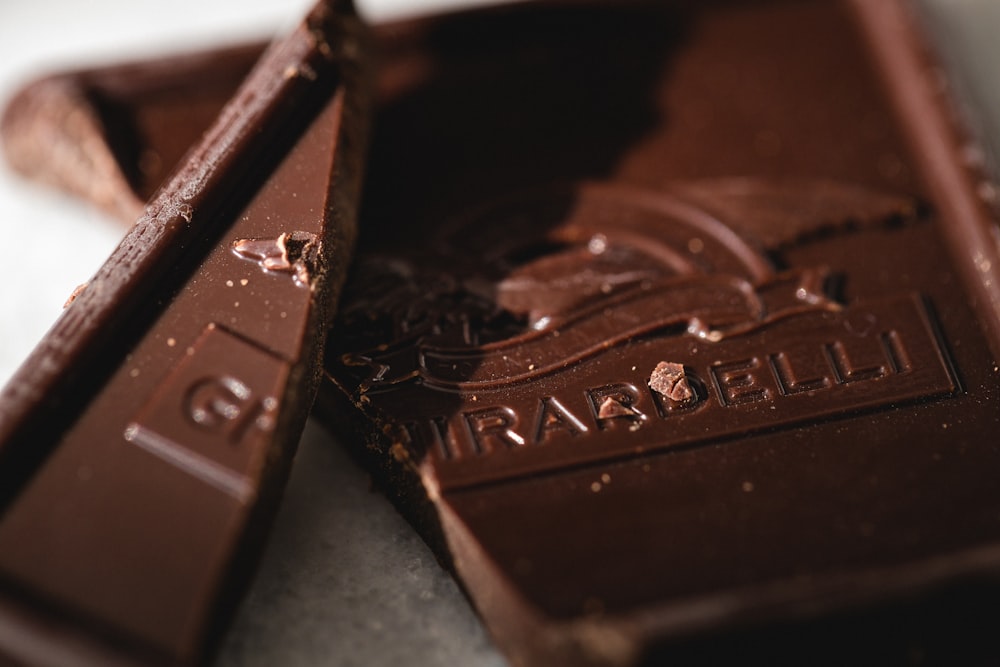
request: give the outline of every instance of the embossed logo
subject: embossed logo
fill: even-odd
[[[465,485],[661,448],[700,443],[954,392],[957,387],[922,295],[908,292],[849,302],[837,294],[844,277],[821,263],[798,265],[783,262],[783,252],[812,239],[914,220],[915,208],[911,201],[829,182],[794,188],[738,180],[678,186],[669,194],[590,184],[565,193],[529,195],[492,205],[459,221],[439,241],[433,254],[367,258],[344,305],[338,382],[353,392],[356,403],[398,427],[398,436],[417,460],[433,462],[442,487]]]
[[[209,325],[174,367],[156,392],[134,417],[124,433],[125,439],[198,479],[244,502],[250,499],[254,486],[249,479],[263,463],[277,412],[278,400],[290,369],[287,362],[214,325]]]

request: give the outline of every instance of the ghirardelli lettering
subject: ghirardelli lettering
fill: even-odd
[[[704,445],[820,419],[844,417],[902,403],[951,395],[957,386],[937,334],[931,310],[921,293],[902,291],[854,302],[840,294],[852,277],[835,274],[824,262],[794,263],[782,258],[816,234],[857,234],[856,221],[839,225],[806,216],[779,235],[759,215],[723,221],[698,205],[711,187],[700,183],[665,194],[592,185],[579,188],[576,207],[554,219],[544,196],[527,197],[490,208],[451,230],[433,257],[373,258],[362,269],[368,289],[346,303],[348,336],[341,340],[343,383],[351,383],[359,405],[374,405],[400,427],[412,457],[433,460],[443,489],[681,446]],[[875,227],[911,208],[891,198],[865,192],[867,225]],[[792,200],[791,209],[809,210],[793,200],[809,197],[809,187],[793,193],[761,185],[760,196]]]

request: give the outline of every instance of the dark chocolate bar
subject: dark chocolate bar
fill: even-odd
[[[522,8],[440,20],[393,43],[383,58],[382,80],[395,82],[379,109],[363,207],[362,245],[327,355],[327,372],[360,417],[358,449],[415,524],[453,567],[499,645],[515,664],[721,663],[752,657],[796,664],[901,663],[920,655],[929,662],[997,655],[986,619],[996,620],[1000,495],[997,489],[998,366],[996,218],[977,194],[977,174],[964,168],[944,97],[928,83],[922,46],[901,3],[815,0]]]
[[[965,137],[949,123],[950,103],[927,77],[933,66],[900,2],[719,2],[516,7],[437,18],[381,29],[380,105],[364,202],[361,251],[327,355],[328,387],[318,414],[336,421],[354,412],[360,431],[356,449],[405,513],[456,572],[501,648],[518,664],[709,663],[754,657],[795,664],[988,662],[1000,652],[995,645],[1000,494],[995,488],[999,333],[994,216],[959,153]]]
[[[64,313],[0,395],[0,658],[23,664],[186,664],[202,661],[219,636],[251,572],[319,382],[321,353],[356,232],[355,217],[366,114],[361,67],[364,34],[347,1],[319,2],[297,29],[271,46],[99,272],[74,297]]]

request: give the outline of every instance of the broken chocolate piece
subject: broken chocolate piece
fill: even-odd
[[[882,59],[882,3],[804,2],[707,3],[552,10],[526,7],[439,21],[383,58],[383,81],[405,81],[383,97],[365,197],[363,243],[329,350],[327,371],[360,418],[358,450],[425,536],[452,565],[502,649],[518,664],[625,664],[774,657],[786,663],[903,662],[917,649],[931,661],[951,654],[990,655],[988,624],[966,622],[995,602],[1000,538],[997,452],[990,442],[1000,419],[993,300],[979,297],[984,280],[969,273],[979,254],[995,265],[997,252],[953,224],[962,209],[975,212],[965,223],[986,233],[994,223],[963,177],[946,183],[922,155],[930,137],[910,122],[913,114],[945,119],[940,100],[912,81],[924,97],[902,105],[890,86],[916,58],[909,27],[892,58]],[[679,365],[697,401],[675,402],[649,386],[650,372],[663,360]],[[867,619],[911,622],[903,631],[866,631]],[[494,50],[512,34],[520,35],[499,65]]]
[[[265,44],[250,44],[198,53],[101,68],[92,68],[51,76],[31,84],[10,101],[0,122],[5,154],[11,166],[26,175],[83,197],[131,225],[138,218],[148,200],[215,119],[264,50]]]
[[[183,664],[201,662],[218,638],[253,567],[318,383],[322,349],[356,229],[354,216],[364,132],[364,87],[361,81],[362,28],[347,2],[320,2],[297,29],[271,47],[112,256],[79,293],[0,396],[0,656],[18,663],[49,664],[67,648],[76,664]],[[263,272],[232,251],[239,238],[279,238],[289,269]],[[288,77],[291,70],[312,74]]]

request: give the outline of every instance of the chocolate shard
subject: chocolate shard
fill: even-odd
[[[184,664],[202,662],[218,638],[252,570],[317,387],[323,346],[356,232],[355,215],[367,107],[360,61],[365,35],[348,2],[320,2],[294,32],[272,44],[104,266],[83,287],[0,396],[0,661],[54,665],[70,657],[74,664]],[[265,272],[233,251],[234,243],[246,238],[278,238],[287,264]]]
[[[995,655],[1000,496],[996,489],[1000,335],[994,222],[962,164],[945,100],[927,84],[918,36],[899,1],[713,2],[504,8],[390,26],[381,31],[380,107],[365,200],[364,240],[327,355],[328,388],[317,413],[332,419],[355,415],[356,448],[389,493],[456,573],[499,644],[517,664],[728,663],[749,658],[796,664],[989,662]],[[696,401],[669,400],[681,373]],[[665,361],[667,396],[647,383]]]
[[[661,361],[656,366],[651,374],[647,383],[651,389],[670,401],[682,405],[689,404],[697,400],[697,396],[686,376],[684,366],[678,363]]]

